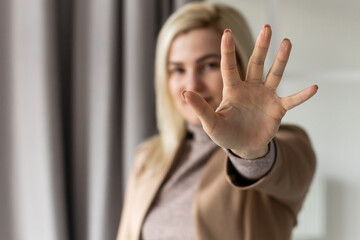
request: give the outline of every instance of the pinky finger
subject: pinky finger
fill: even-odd
[[[287,111],[303,103],[309,99],[317,93],[318,87],[317,85],[314,85],[304,89],[297,93],[293,95],[283,98],[280,100],[282,105]]]

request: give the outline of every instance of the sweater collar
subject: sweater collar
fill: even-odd
[[[204,143],[208,142],[212,142],[211,138],[210,138],[204,130],[201,125],[194,124],[190,123],[187,123],[186,126],[188,134],[188,138],[190,139],[194,139],[195,142],[200,142]]]

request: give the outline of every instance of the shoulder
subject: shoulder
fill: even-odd
[[[297,125],[289,124],[281,124],[278,132],[276,136],[277,137],[285,137],[292,136],[296,135],[300,137],[304,137],[308,139],[309,139],[308,135],[305,130],[301,127]]]
[[[145,140],[145,141],[138,145],[138,148],[137,146],[135,157],[138,157],[143,156],[149,154],[154,147],[159,147],[160,145],[161,139],[160,141],[160,136],[157,134]]]
[[[281,125],[278,132],[275,137],[275,143],[279,144],[282,143],[288,143],[285,145],[295,145],[296,147],[300,147],[302,146],[311,150],[312,150],[312,147],[311,142],[309,136],[305,130],[299,126],[290,124],[284,124],[282,125]]]
[[[279,130],[274,140],[276,147],[277,156],[279,157],[282,156],[287,158],[296,159],[307,162],[313,170],[315,168],[316,160],[316,156],[309,137],[306,131],[302,128],[295,125],[285,124],[280,126]]]
[[[151,163],[155,157],[155,156],[159,156],[161,152],[161,140],[159,135],[154,135],[143,142],[138,146],[135,153],[133,171],[134,169],[135,174],[138,175],[144,171]]]

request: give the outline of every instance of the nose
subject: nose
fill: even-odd
[[[202,77],[200,73],[198,71],[194,70],[191,70],[187,72],[186,80],[186,89],[191,91],[195,91],[198,92],[202,90],[204,86]]]

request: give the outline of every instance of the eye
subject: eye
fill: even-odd
[[[210,69],[219,68],[220,64],[217,62],[207,62],[209,63],[205,63],[204,66],[206,68]]]
[[[185,69],[181,67],[173,67],[175,68],[171,68],[170,67],[169,72],[173,74],[173,73],[176,74],[181,74],[185,72]]]

